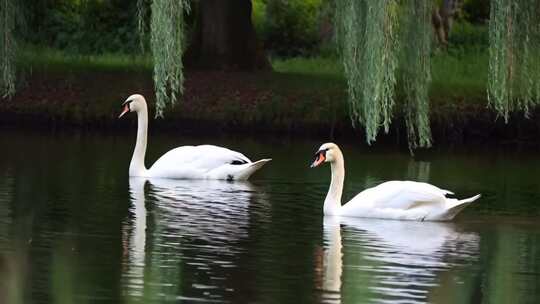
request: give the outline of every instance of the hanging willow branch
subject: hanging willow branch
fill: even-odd
[[[17,46],[14,38],[15,20],[15,4],[14,0],[0,0],[0,74],[0,95],[3,97],[11,97],[15,92],[15,55]]]
[[[179,96],[183,91],[183,65],[182,60],[185,43],[184,28],[184,12],[190,9],[188,0],[153,0],[151,6],[150,33],[150,48],[153,56],[154,70],[153,76],[156,95],[156,116],[163,116],[163,111],[167,104],[174,104]],[[139,29],[142,38],[144,36],[144,22],[145,10],[144,0],[138,0],[138,7]]]
[[[431,147],[431,131],[429,121],[429,86],[431,82],[431,62],[430,57],[432,42],[431,20],[432,4],[432,0],[410,0],[405,2],[405,13],[403,17],[403,31],[402,35],[403,39],[403,62],[402,66],[403,74],[403,82],[405,97],[405,116],[408,138],[409,147],[411,150],[419,147]]]
[[[137,0],[137,27],[139,35],[139,41],[141,50],[144,54],[146,48],[147,30],[147,22],[149,11],[148,12],[147,0]]]
[[[409,144],[410,149],[431,146],[431,134],[429,122],[429,101],[428,90],[431,79],[430,70],[430,58],[432,34],[431,23],[431,0],[412,0],[406,1],[386,0],[380,1],[358,0],[338,0],[336,7],[336,21],[337,37],[341,52],[348,87],[350,112],[353,125],[360,123],[366,128],[366,138],[368,143],[374,142],[381,126],[388,132],[395,103],[395,93],[398,58],[402,58],[403,84],[405,93],[404,108]]]
[[[490,37],[488,87],[488,100],[490,105],[508,122],[509,113],[514,110],[521,110],[528,116],[530,107],[540,103],[540,11],[540,0],[492,0],[490,15]]]
[[[358,122],[364,125],[366,132],[366,139],[369,144],[374,141],[381,125],[388,132],[391,120],[394,103],[394,95],[396,79],[395,72],[397,65],[398,40],[396,35],[397,29],[397,2],[389,0],[374,1],[364,0],[338,0],[336,7],[337,37],[340,44],[348,87],[350,112],[353,125]]]

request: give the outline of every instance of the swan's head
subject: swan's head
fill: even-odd
[[[330,163],[334,162],[341,153],[340,149],[339,148],[336,144],[332,143],[324,143],[318,150],[315,154],[315,158],[313,162],[310,167],[316,167],[325,162],[329,162]]]
[[[122,111],[118,117],[119,118],[120,118],[125,114],[129,112],[137,112],[141,110],[146,107],[146,103],[145,99],[142,95],[138,94],[134,94],[130,96],[122,103]]]

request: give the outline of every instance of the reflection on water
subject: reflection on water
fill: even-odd
[[[248,182],[200,181],[157,179],[130,178],[129,184],[132,204],[130,208],[130,216],[124,228],[124,247],[126,259],[122,276],[125,282],[126,296],[132,300],[143,299],[147,301],[161,298],[198,300],[209,299],[218,300],[222,297],[221,293],[233,292],[235,290],[222,288],[223,283],[228,279],[228,272],[237,266],[234,261],[242,249],[236,245],[248,237],[249,209],[256,189]],[[197,279],[190,278],[194,292],[188,295],[182,292],[183,276],[184,267],[195,272],[196,276],[204,278],[204,284]],[[259,206],[264,208],[264,195],[257,195]],[[147,228],[152,225],[151,232],[147,235]]]
[[[317,287],[324,291],[322,303],[341,303],[341,291],[343,267],[342,256],[342,241],[339,220],[334,217],[325,217],[324,222],[324,243],[322,265],[317,266],[322,269],[322,283]]]
[[[472,232],[461,232],[451,223],[431,223],[337,217],[324,217],[324,276],[322,289],[331,292],[327,294],[326,303],[341,303],[342,297],[349,303],[359,303],[369,298],[376,299],[380,302],[398,303],[427,302],[430,292],[435,292],[439,285],[439,272],[455,270],[475,262],[479,253],[479,236]],[[341,283],[346,279],[346,284]]]
[[[421,182],[429,182],[430,180],[430,162],[424,161],[416,161],[413,159],[411,159],[408,164],[407,173],[407,179],[416,181]]]
[[[9,172],[0,172],[0,303],[3,299],[11,303],[22,303],[21,291],[17,288],[21,279],[19,275],[22,266],[20,262],[21,262],[13,252],[9,245],[9,232],[12,222],[10,203],[12,199],[13,189],[13,179]]]
[[[409,159],[407,162],[407,166],[405,175],[401,177],[394,179],[403,180],[412,180],[420,182],[430,182],[430,167],[431,169],[430,162],[422,161],[416,161],[413,159]],[[363,183],[351,183],[350,181],[346,181],[351,185],[344,190],[347,191],[353,196],[357,194],[363,190],[369,188],[376,186],[388,180],[389,179],[382,179],[373,175],[368,173],[364,173]]]
[[[144,186],[147,180],[140,178],[129,178],[129,189],[132,203],[129,209],[130,213],[129,218],[124,224],[123,231],[123,256],[124,256],[122,276],[125,286],[127,286],[127,296],[139,297],[143,296],[143,289],[144,277],[146,233],[147,225],[146,226],[147,212],[145,202]]]
[[[0,172],[0,246],[7,244],[8,238],[8,231],[11,224],[11,217],[10,202],[12,201],[13,179],[9,172]],[[1,247],[0,249],[7,249]]]

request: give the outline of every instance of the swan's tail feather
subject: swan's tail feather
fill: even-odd
[[[480,198],[481,196],[481,194],[478,194],[474,196],[469,198],[464,199],[459,201],[461,204],[465,204],[470,203]]]
[[[445,220],[450,220],[452,219],[460,212],[471,203],[481,197],[481,193],[476,195],[462,200],[458,200],[454,205],[447,209],[446,213],[445,214]]]
[[[455,194],[451,191],[445,189],[441,189],[445,195],[453,195]]]
[[[246,165],[248,166],[238,173],[235,177],[236,180],[246,180],[254,173],[268,162],[272,160],[270,159],[263,159],[256,161]]]

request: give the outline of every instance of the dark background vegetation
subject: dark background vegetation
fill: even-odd
[[[78,1],[70,0],[38,0],[34,1],[24,0],[22,8],[26,17],[26,26],[22,28],[23,42],[37,47],[49,47],[77,54],[99,54],[108,53],[137,54],[141,53],[139,36],[137,30],[137,9],[136,2],[131,0],[111,0],[107,1],[95,0]],[[331,55],[335,54],[332,36],[333,0],[253,0],[253,21],[257,34],[269,56],[284,57]],[[489,0],[469,0],[463,2],[456,21],[459,25],[453,31],[449,41],[452,48],[461,48],[473,45],[487,45],[486,23],[489,16]],[[193,10],[197,9],[198,1],[192,1]],[[194,19],[187,17],[188,23],[193,27]],[[146,5],[150,5],[149,0]]]
[[[363,130],[353,130],[348,116],[347,87],[333,35],[333,0],[252,0],[252,21],[260,44],[270,62],[271,70],[260,71],[200,70],[187,69],[184,95],[180,103],[165,112],[165,119],[152,127],[186,131],[190,129],[226,132],[232,129],[247,132],[275,132],[303,134],[308,133],[331,138],[348,133],[361,142]],[[102,126],[110,129],[118,126],[116,119],[119,103],[127,96],[136,92],[144,94],[153,106],[152,60],[148,50],[148,36],[139,37],[136,0],[36,0],[22,0],[20,6],[25,22],[18,27],[21,46],[18,64],[19,72],[17,93],[11,99],[0,102],[0,123],[26,123],[69,124],[83,127]],[[487,105],[486,89],[488,68],[488,34],[489,0],[466,0],[461,3],[446,47],[435,43],[432,56],[431,119],[435,144],[447,143],[522,142],[529,143],[540,137],[540,122],[523,118],[522,112],[511,116],[509,127]],[[406,145],[406,132],[398,110],[388,138]],[[192,12],[186,15],[188,36],[193,36],[200,1],[192,1]],[[149,8],[150,0],[144,3]]]

